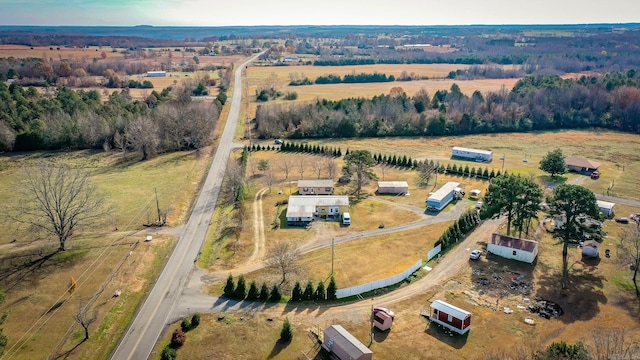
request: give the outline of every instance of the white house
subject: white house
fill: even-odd
[[[147,71],[146,76],[149,77],[166,77],[166,72],[164,71]]]
[[[373,360],[372,351],[340,325],[333,325],[324,330],[322,347],[334,355],[341,360]]]
[[[378,181],[378,194],[409,194],[409,187],[407,181]]]
[[[493,254],[504,258],[516,260],[532,264],[537,256],[539,248],[538,242],[533,240],[523,239],[494,233],[487,245],[487,251]]]
[[[457,182],[448,182],[442,186],[439,190],[429,196],[427,200],[427,209],[430,210],[440,211],[450,202],[454,199],[455,189],[459,187],[460,184]]]
[[[475,149],[460,147],[452,147],[452,157],[456,158],[461,158],[466,159],[483,162],[491,162],[493,158],[493,151]]]
[[[598,200],[597,201],[597,205],[600,211],[610,217],[613,216],[614,212],[613,207],[614,209],[615,203]]]

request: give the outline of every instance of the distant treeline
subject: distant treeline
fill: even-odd
[[[440,90],[430,95],[423,89],[411,97],[397,88],[388,95],[380,95],[369,99],[361,98],[351,98],[335,101],[323,99],[311,103],[287,105],[279,104],[258,106],[255,121],[255,133],[262,138],[284,138],[374,137],[383,136],[434,136],[505,132],[523,132],[535,130],[568,129],[593,127],[640,133],[640,80],[635,69],[624,72],[613,72],[600,76],[583,76],[578,79],[563,79],[558,76],[531,76],[519,80],[511,91],[490,92],[484,95],[477,90],[470,96],[463,94],[457,84],[453,84],[449,90]]]
[[[386,82],[391,82],[395,81],[394,75],[387,76],[386,74],[378,73],[369,74],[365,73],[358,74],[347,74],[342,77],[338,75],[332,74],[317,77],[314,82],[316,84],[328,84],[351,83],[363,83]],[[288,84],[292,86],[311,85],[313,83],[306,77],[302,79],[293,80]]]

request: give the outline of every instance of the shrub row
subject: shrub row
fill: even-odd
[[[300,282],[296,282],[292,291],[290,301],[308,301],[315,300],[313,301],[336,300],[337,285],[333,276],[332,276],[329,284],[325,290],[324,282],[320,281],[315,289],[314,288],[313,283],[309,280],[303,292]]]
[[[247,292],[246,283],[243,275],[239,276],[237,284],[234,283],[233,277],[230,273],[225,286],[223,296],[232,299],[258,301],[272,301],[277,302],[281,300],[282,296],[277,285],[273,285],[270,290],[268,286],[264,281],[260,289],[259,289],[256,282],[252,281]]]

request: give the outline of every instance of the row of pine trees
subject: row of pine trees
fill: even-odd
[[[236,283],[230,273],[223,291],[223,296],[227,298],[233,299],[255,301],[270,301],[277,302],[281,300],[282,295],[278,286],[274,285],[270,288],[264,281],[260,289],[255,281],[251,282],[247,291],[246,281],[243,275],[240,275]],[[291,295],[290,301],[313,301],[335,300],[337,297],[337,285],[333,276],[331,276],[329,284],[325,289],[324,281],[320,281],[315,288],[310,280],[303,291],[300,282],[296,282]]]

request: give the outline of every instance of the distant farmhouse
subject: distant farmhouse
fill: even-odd
[[[491,162],[493,159],[493,152],[488,150],[483,150],[475,149],[460,147],[452,147],[452,157],[465,159],[477,161],[482,162]]]
[[[504,258],[516,260],[532,264],[535,260],[538,254],[539,248],[538,242],[533,240],[523,239],[494,233],[487,245],[487,251],[493,254]]]
[[[333,195],[334,191],[334,183],[332,179],[324,180],[298,180],[298,189],[299,195]]]
[[[344,212],[348,212],[349,206],[349,201],[348,196],[322,195],[304,195],[300,196],[289,196],[288,205],[286,216],[288,225],[306,225],[313,221],[314,217],[324,217],[332,219],[339,219]]]
[[[166,72],[164,71],[147,71],[146,76],[149,77],[166,77]]]
[[[600,167],[600,163],[584,158],[570,156],[565,158],[565,163],[569,171],[584,173],[591,173],[595,171]]]

